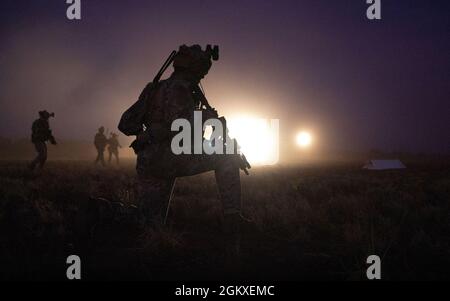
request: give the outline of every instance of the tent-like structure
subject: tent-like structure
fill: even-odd
[[[407,167],[399,160],[369,160],[363,167],[363,169],[374,170],[380,170],[399,169],[404,169]]]

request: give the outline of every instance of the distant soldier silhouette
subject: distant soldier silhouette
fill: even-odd
[[[104,153],[108,140],[104,134],[104,128],[102,125],[98,130],[97,134],[95,135],[94,142],[97,152],[97,156],[95,161],[95,165],[96,164],[100,162],[103,166],[105,166],[104,155]]]
[[[144,88],[137,102],[124,113],[119,124],[119,128],[125,135],[136,135],[137,139],[131,144],[137,154],[138,196],[140,211],[147,223],[151,225],[163,224],[166,216],[173,186],[177,177],[189,176],[214,170],[224,214],[225,230],[229,233],[237,233],[241,220],[241,189],[239,169],[242,165],[242,159],[239,154],[227,155],[214,154],[210,155],[202,154],[191,155],[187,154],[175,155],[171,149],[171,139],[177,133],[171,131],[171,125],[174,120],[181,118],[193,121],[194,110],[202,110],[204,105],[199,85],[200,81],[208,72],[212,64],[211,59],[218,60],[218,46],[212,49],[209,45],[204,52],[198,44],[190,47],[182,45],[177,52],[173,52],[153,81]],[[203,120],[210,118],[217,118],[217,112],[208,105],[203,111]],[[160,76],[173,60],[174,71],[168,79],[159,81]]]
[[[54,113],[50,113],[45,110],[43,111],[39,111],[40,118],[34,121],[32,125],[32,131],[31,140],[34,145],[37,152],[36,158],[31,162],[29,166],[30,170],[34,170],[38,165],[41,170],[42,169],[47,159],[47,147],[46,142],[50,141],[51,144],[56,145],[56,141],[52,134],[49,124],[49,118],[55,116]]]
[[[108,150],[109,154],[108,163],[111,163],[112,156],[114,155],[116,159],[116,163],[119,164],[119,151],[118,149],[122,147],[117,139],[118,135],[114,133],[111,133],[111,135],[109,139],[108,140]]]

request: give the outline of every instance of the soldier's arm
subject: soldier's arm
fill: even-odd
[[[52,133],[52,129],[51,131],[48,121],[47,121],[43,123],[43,126],[46,133],[47,139],[51,144],[56,145],[56,141]]]
[[[53,135],[51,130],[49,128],[48,130],[48,140],[49,140],[51,144],[55,145],[57,144],[56,140]]]
[[[192,91],[188,85],[181,82],[179,83],[174,83],[171,88],[171,92],[169,95],[169,99],[168,106],[169,104],[167,119],[171,121],[180,118],[191,120],[193,116],[193,112],[195,108],[195,101],[192,95]]]

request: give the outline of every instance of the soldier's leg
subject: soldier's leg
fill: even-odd
[[[227,157],[227,159],[219,162],[215,170],[215,175],[220,197],[222,203],[224,215],[224,220],[223,229],[226,235],[225,236],[227,246],[226,251],[227,256],[231,256],[232,259],[240,253],[241,227],[243,221],[241,213],[242,206],[241,205],[241,188],[239,162],[236,156],[231,155]]]
[[[241,191],[240,172],[238,163],[234,157],[230,157],[226,160],[220,161],[217,166],[215,170],[215,176],[218,187],[219,193],[223,207],[224,215],[235,214],[240,214],[241,210]]]
[[[36,156],[33,161],[29,164],[29,168],[32,170],[34,170],[40,159],[39,148],[38,143],[34,143],[34,146],[37,153]]]
[[[37,152],[37,156],[36,157],[30,164],[30,169],[32,170],[37,166],[39,165],[39,168],[42,168],[46,161],[47,157],[47,148],[45,142],[35,142],[34,145]]]
[[[95,164],[99,164],[97,163],[101,162],[101,158],[102,154],[101,150],[97,148],[97,156],[95,162]]]
[[[116,160],[116,164],[118,165],[119,163],[118,150],[114,150],[114,152],[113,153]]]
[[[40,156],[40,168],[44,168],[43,167],[47,160],[47,146],[45,142],[43,142],[40,147],[41,147]]]
[[[94,162],[94,164],[97,164],[99,162],[100,158],[100,152],[97,148],[97,156]]]
[[[232,257],[239,254],[240,244],[240,237],[241,225],[243,221],[241,214],[241,185],[240,180],[239,155],[222,155],[216,154],[214,155],[202,155],[178,156],[177,163],[176,169],[180,176],[185,175],[192,175],[212,170],[214,170],[224,214],[224,220],[223,229],[225,234],[226,254]]]
[[[239,159],[238,155],[222,155],[218,154],[208,155],[204,154],[202,155],[184,155],[174,156],[170,161],[175,165],[172,169],[176,172],[176,176],[189,176],[205,172],[214,170],[219,193],[223,208],[224,214],[239,214],[241,210],[241,190],[239,164]]]
[[[152,226],[160,226],[164,223],[168,207],[170,196],[172,192],[174,182],[174,178],[158,178],[151,176],[138,176],[137,195],[140,214],[144,224]]]
[[[103,166],[105,166],[104,151],[105,150],[101,150],[99,154],[100,156],[100,161]]]

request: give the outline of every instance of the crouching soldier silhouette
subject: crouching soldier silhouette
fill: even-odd
[[[50,141],[51,144],[56,145],[56,141],[52,134],[49,124],[49,118],[55,116],[55,113],[50,113],[44,110],[39,112],[40,118],[34,121],[32,125],[32,131],[31,140],[34,145],[37,152],[37,156],[29,165],[30,170],[34,170],[38,165],[40,169],[42,169],[47,159],[47,147],[46,142]]]
[[[105,166],[104,155],[105,148],[108,142],[108,140],[104,134],[104,128],[102,125],[98,130],[98,131],[94,138],[94,144],[96,148],[97,152],[97,156],[95,161],[95,165],[96,164],[100,162],[103,166]]]
[[[111,133],[111,135],[109,139],[108,140],[108,152],[109,154],[108,163],[111,163],[112,156],[114,155],[116,159],[116,163],[119,164],[119,151],[118,149],[122,147],[119,142],[117,136],[118,138],[118,135],[114,133]]]
[[[155,226],[164,224],[174,183],[177,177],[189,176],[214,170],[224,214],[224,231],[236,237],[242,220],[241,211],[241,187],[239,169],[245,170],[250,167],[244,157],[238,154],[183,154],[175,155],[171,149],[171,140],[178,133],[170,131],[172,122],[177,119],[187,119],[193,126],[193,116],[195,110],[202,110],[203,120],[210,118],[218,118],[216,111],[209,106],[199,86],[201,80],[208,72],[212,64],[211,60],[218,60],[218,46],[212,47],[208,45],[204,52],[198,44],[190,47],[182,45],[178,52],[173,51],[153,81],[144,88],[137,102],[124,113],[119,124],[119,128],[125,135],[136,135],[137,139],[131,145],[137,154],[138,193],[139,209],[146,223]],[[168,79],[160,81],[161,75],[173,61],[174,71]]]

